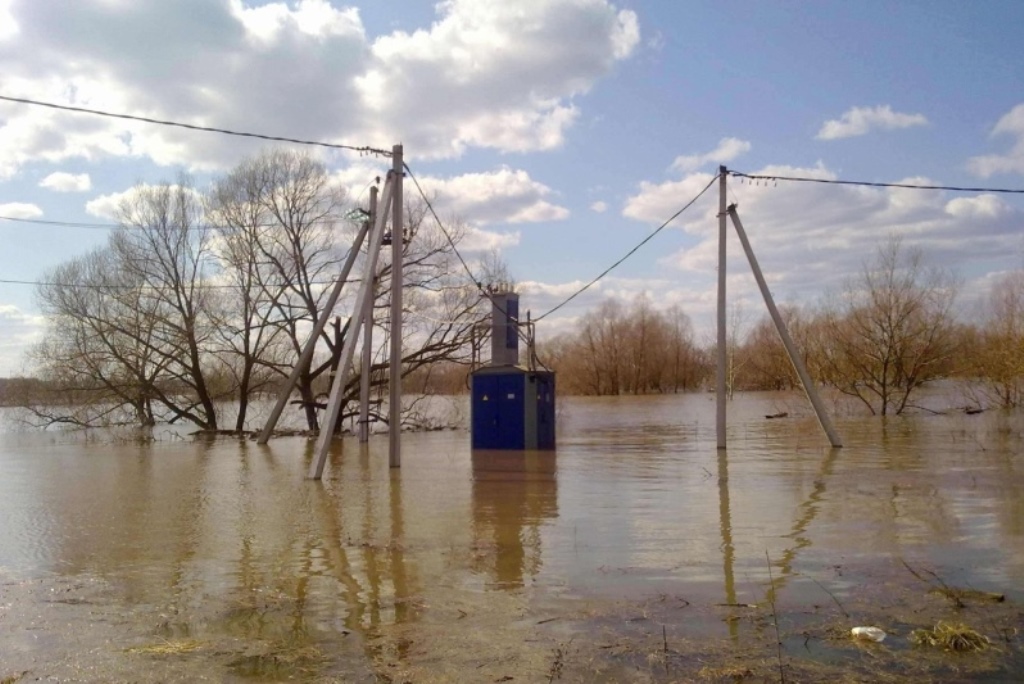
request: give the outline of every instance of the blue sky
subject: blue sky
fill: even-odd
[[[1019,0],[818,2],[563,0],[452,0],[444,3],[217,0],[78,0],[0,0],[0,94],[278,135],[382,147],[403,141],[412,172],[437,196],[441,215],[457,214],[472,228],[465,249],[471,260],[498,248],[523,287],[523,306],[541,314],[616,260],[694,196],[722,163],[745,172],[862,180],[1024,188],[1024,53],[1018,45],[1024,6]],[[1024,197],[979,193],[928,192],[789,184],[756,188],[730,180],[731,192],[775,294],[781,302],[811,302],[857,272],[879,242],[895,231],[934,264],[956,268],[964,282],[962,307],[973,311],[1000,272],[1024,267]],[[181,170],[193,172],[199,185],[262,148],[254,142],[0,103],[0,216],[92,223],[109,222],[116,198],[139,182],[173,181]],[[702,332],[713,324],[716,201],[712,192],[587,294],[544,321],[541,336],[569,329],[580,314],[607,296],[631,299],[645,291],[657,305],[680,304]],[[106,241],[106,230],[0,221],[0,280],[39,280],[49,268]],[[0,375],[20,371],[25,348],[41,335],[42,322],[31,286],[0,283]],[[372,160],[331,152],[323,160],[356,195],[377,171]],[[730,260],[730,297],[755,318],[762,310],[745,263]]]

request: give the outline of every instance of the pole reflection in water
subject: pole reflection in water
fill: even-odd
[[[472,494],[473,510],[473,537],[475,549],[475,570],[491,577],[491,585],[497,588],[512,589],[523,587],[524,583],[538,574],[542,565],[541,524],[558,516],[556,452],[477,450],[472,452],[473,482]]]
[[[901,565],[934,572],[950,585],[1006,594],[1006,601],[975,611],[1015,633],[1024,565],[1024,533],[1019,414],[844,421],[847,449],[829,452],[810,420],[765,423],[766,403],[750,403],[745,437],[715,450],[712,404],[704,395],[583,401],[575,405],[557,453],[470,451],[464,432],[410,433],[402,470],[389,469],[385,441],[338,439],[324,481],[306,479],[312,444],[301,438],[282,438],[265,447],[234,439],[51,444],[49,434],[0,441],[0,662],[7,674],[31,669],[33,677],[66,681],[236,681],[255,675],[265,681],[548,681],[555,647],[567,643],[564,681],[588,681],[588,663],[634,668],[630,653],[603,646],[613,644],[695,656],[671,659],[663,681],[699,681],[688,667],[712,650],[721,665],[741,652],[760,652],[769,597],[780,618],[788,665],[839,648],[823,630],[850,615],[883,623],[914,619],[904,630],[960,617]],[[170,644],[192,649],[166,658],[130,651]],[[696,417],[691,427],[676,425],[684,408]],[[1019,636],[1004,656],[1019,663]],[[769,587],[765,551],[770,557],[775,587]],[[803,629],[817,638],[805,649]],[[757,608],[722,608],[724,602]]]
[[[734,568],[735,552],[733,543],[728,478],[728,458],[726,449],[717,449],[720,523],[722,545],[725,604],[737,604],[735,585]],[[735,641],[738,637],[738,623],[734,620],[728,620],[730,637]]]
[[[404,509],[402,503],[402,475],[404,471],[397,468],[390,468],[388,473],[391,532],[391,542],[388,546],[387,556],[393,588],[394,618],[396,624],[402,624],[414,621],[417,616],[417,609],[411,594],[404,553]],[[394,649],[398,660],[404,660],[408,654],[410,644],[408,639],[399,638],[395,640]]]
[[[812,541],[807,531],[819,513],[825,498],[827,481],[832,474],[838,457],[842,453],[840,448],[831,448],[823,459],[811,490],[806,499],[797,507],[796,516],[791,531],[784,537],[794,542],[784,550],[780,560],[774,563],[780,570],[773,587],[769,588],[768,597],[772,600],[777,598],[776,594],[793,574],[793,565],[800,551],[811,546]]]
[[[404,662],[410,643],[393,629],[416,621],[419,615],[405,556],[405,523],[402,470],[380,468],[387,465],[385,456],[365,442],[357,446],[358,453],[342,457],[332,452],[331,467],[338,477],[324,481],[332,488],[313,487],[325,504],[323,540],[335,562],[331,565],[345,601],[340,608],[347,611],[344,621],[345,629],[364,635],[365,652],[370,662],[383,658],[399,663]]]

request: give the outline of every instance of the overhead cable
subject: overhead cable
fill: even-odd
[[[462,266],[472,282],[481,292],[485,296],[489,295],[484,289],[482,283],[478,281],[459,251],[453,239],[436,212],[432,204],[413,173],[407,164],[403,162],[404,168],[413,182],[419,194]]]
[[[71,222],[7,216],[0,216],[0,220],[12,222],[75,228],[112,230],[119,227],[119,224],[107,223]]]
[[[456,244],[435,210],[432,203],[427,196],[409,166],[403,162],[403,168],[413,182],[419,194],[450,246],[471,281],[483,297],[490,301],[493,307],[497,309],[507,318],[511,318],[503,308],[495,302],[491,294],[476,277],[459,251]],[[532,347],[532,343],[516,324],[515,329],[518,337]],[[549,370],[541,360],[534,358],[545,370]],[[533,319],[532,323],[540,319]],[[516,320],[518,324],[518,316]]]
[[[68,282],[36,281],[9,279],[0,279],[0,284],[6,284],[40,286],[56,287],[76,289],[123,290],[140,290],[160,292],[165,291],[174,291],[174,288],[141,284],[95,283],[82,282],[78,283]],[[259,286],[249,286],[237,284],[215,283],[207,283],[199,282],[190,284],[187,288],[206,289],[259,289]],[[333,286],[337,281],[312,281],[306,284],[312,286]],[[361,282],[361,279],[348,279],[347,282]]]
[[[656,229],[630,250],[621,258],[606,269],[592,280],[554,307],[536,318],[533,322],[538,322],[560,309],[584,292],[625,261],[695,203],[709,190],[719,177],[717,174],[702,190],[685,205],[665,221]]]
[[[146,227],[133,224],[104,223],[58,221],[41,219],[14,217],[0,215],[0,221],[44,225],[73,228],[103,230],[111,230],[122,228],[129,230],[142,229]],[[242,226],[230,224],[204,223],[188,228],[188,230],[202,230],[206,229],[227,230],[234,230],[240,228],[271,228],[287,225],[279,221],[267,221]],[[327,215],[322,217],[309,220],[304,225],[331,223],[343,220],[352,220],[346,215],[337,216]]]
[[[5,101],[79,113],[83,113],[111,118],[141,122],[171,127],[175,127],[198,131],[279,142],[287,142],[301,145],[353,151],[365,154],[373,154],[385,157],[391,157],[391,151],[365,146],[355,146],[269,135],[172,121],[60,104],[29,99],[0,95],[0,100]]]
[[[757,174],[750,174],[730,169],[726,172],[735,177],[758,181],[783,181],[856,186],[886,188],[898,188],[920,190],[936,190],[956,192],[999,193],[1004,194],[1024,194],[1024,189],[981,187],[970,187],[884,182],[876,182],[792,176]]]

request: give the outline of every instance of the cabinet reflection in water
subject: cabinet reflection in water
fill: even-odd
[[[542,548],[541,529],[545,521],[558,517],[557,459],[554,451],[518,451],[474,450],[472,454],[473,483],[472,490],[473,520],[473,570],[487,576],[491,587],[510,589],[521,587],[538,574],[542,564]]]

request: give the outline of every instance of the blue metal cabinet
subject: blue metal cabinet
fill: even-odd
[[[536,435],[537,443],[535,448],[542,450],[550,450],[555,448],[555,377],[553,373],[542,373],[535,376],[536,388],[537,416]]]
[[[478,374],[473,376],[472,389],[472,448],[477,449],[514,449],[521,450],[525,448],[525,414],[524,392],[525,376],[519,372],[506,374]]]
[[[547,372],[532,372],[516,367],[488,367],[472,374],[471,425],[473,449],[515,450],[538,449],[549,450],[555,448],[555,411],[554,374]]]

